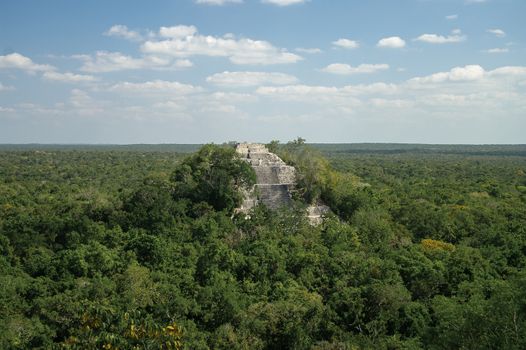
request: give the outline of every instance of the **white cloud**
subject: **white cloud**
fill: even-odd
[[[457,82],[462,81],[470,81],[479,80],[483,78],[485,74],[485,70],[479,65],[468,65],[464,67],[456,67],[452,69],[448,72],[441,72],[430,75],[429,76],[412,78],[409,82],[416,83],[441,83],[449,81],[453,81]]]
[[[517,77],[521,76],[526,75],[526,66],[503,66],[505,67],[500,67],[492,71],[488,72],[488,75],[493,76],[502,76]]]
[[[0,82],[0,91],[4,91],[13,90],[15,89],[13,87],[4,85]]]
[[[105,101],[101,101],[91,97],[86,91],[78,89],[72,89],[70,93],[69,99],[64,102],[55,103],[51,106],[45,106],[28,103],[17,105],[17,109],[23,112],[41,116],[41,115],[54,116],[86,116],[93,117],[105,115],[109,110],[115,107],[109,104]]]
[[[484,68],[479,65],[468,65],[463,67],[455,67],[447,72],[440,72],[424,77],[417,77],[409,80],[409,83],[433,83],[456,82],[466,82],[481,81],[486,78],[504,77],[509,78],[515,78],[526,75],[526,66],[505,66],[489,71],[484,70]]]
[[[385,108],[408,108],[413,107],[415,103],[412,100],[408,99],[395,99],[375,98],[371,98],[370,100],[369,98],[369,103],[373,105],[374,107]]]
[[[88,94],[88,93],[82,90],[78,89],[73,89],[72,91],[71,89],[70,101],[69,101],[73,107],[80,108],[87,108],[87,107],[91,108],[93,105],[93,99]]]
[[[324,120],[328,120],[352,115],[356,117],[366,115],[384,120],[383,114],[386,109],[395,109],[404,116],[411,116],[439,118],[478,118],[482,115],[490,116],[501,115],[504,110],[517,114],[521,110],[526,110],[526,91],[524,91],[526,72],[526,66],[509,66],[487,71],[477,64],[463,67],[455,67],[446,72],[440,72],[423,77],[415,78],[396,84],[379,83],[359,85],[349,85],[341,87],[302,85],[272,86],[264,86],[257,89],[255,93],[261,97],[261,102],[267,105],[288,106],[295,106],[298,113],[310,112],[316,115],[322,115]]]
[[[147,62],[142,58],[135,58],[122,54],[119,52],[113,52],[99,51],[95,53],[94,57],[84,55],[76,57],[84,61],[84,63],[80,70],[93,73],[99,73],[135,69],[143,69],[152,66],[152,63],[158,63],[153,66],[168,66],[169,61],[161,58],[159,62]]]
[[[349,49],[354,49],[359,47],[359,43],[356,41],[348,39],[342,38],[332,42],[333,45],[339,47]]]
[[[302,4],[308,1],[306,0],[262,0],[261,2],[275,5],[280,6],[286,6],[298,4]]]
[[[297,83],[298,79],[294,76],[282,73],[256,72],[232,72],[226,71],[221,73],[217,73],[207,78],[207,82],[220,86],[231,87],[241,87],[256,86],[264,84],[277,85],[284,85]]]
[[[195,35],[197,33],[197,29],[195,26],[177,25],[179,26],[165,27],[161,27],[159,31],[160,36],[167,38],[178,39],[183,39],[187,37],[191,37]]]
[[[478,80],[482,78],[485,74],[485,70],[479,65],[469,65],[462,67],[456,67],[451,70],[448,75],[448,79],[452,81],[469,81]]]
[[[49,80],[65,82],[69,82],[73,83],[78,82],[92,82],[97,80],[94,76],[90,75],[85,75],[69,73],[70,72],[62,73],[51,71],[43,73],[43,77],[44,79]]]
[[[459,29],[453,30],[451,35],[445,36],[434,34],[423,34],[413,40],[434,44],[457,43],[464,41],[466,38]]]
[[[218,102],[223,102],[232,104],[233,103],[239,103],[254,102],[258,98],[251,94],[245,93],[228,92],[218,91],[206,96],[207,100],[212,100]]]
[[[493,54],[504,53],[508,53],[509,51],[509,49],[507,48],[493,48],[491,49],[485,50],[484,52]]]
[[[506,35],[506,34],[503,30],[499,29],[495,28],[497,29],[488,29],[487,32],[493,34],[498,37],[505,37]]]
[[[193,62],[187,59],[179,59],[175,61],[174,66],[178,68],[190,68],[194,66]]]
[[[322,71],[333,74],[346,75],[355,74],[370,73],[374,73],[383,70],[389,69],[389,64],[361,64],[356,67],[352,67],[351,65],[339,63],[334,63],[329,65],[322,69]]]
[[[235,3],[235,4],[239,3],[243,3],[243,0],[195,0],[196,3],[199,4],[211,5],[220,6],[231,3]]]
[[[454,20],[458,19],[459,15],[458,17],[458,14],[452,14],[454,15],[449,15],[445,16],[445,19],[448,20]]]
[[[108,31],[104,32],[104,35],[109,36],[119,37],[132,41],[141,41],[143,38],[141,34],[140,34],[136,31],[129,30],[127,26],[123,25],[113,25]]]
[[[258,95],[275,98],[280,100],[289,101],[306,101],[322,103],[327,102],[340,94],[340,89],[334,87],[302,85],[289,85],[280,87],[270,86],[259,87],[256,91]]]
[[[109,87],[108,91],[114,92],[144,94],[170,94],[185,95],[197,93],[202,91],[201,87],[188,84],[185,84],[175,81],[154,80],[140,83],[122,82]]]
[[[322,50],[318,48],[296,48],[295,51],[302,53],[311,54],[315,54],[322,53]]]
[[[178,96],[165,95],[169,99],[163,99],[159,102],[153,102],[154,113],[162,113],[167,114],[171,119],[174,113],[180,117],[191,120],[195,116],[203,113],[207,116],[215,116],[219,113],[224,114],[228,114],[232,117],[239,118],[246,116],[242,109],[245,105],[256,102],[258,100],[256,96],[245,93],[221,92],[207,93]],[[234,112],[237,115],[233,116]]]
[[[4,56],[0,56],[0,69],[18,69],[23,70],[29,72],[39,72],[51,71],[55,69],[55,67],[45,64],[38,64],[34,63],[31,59],[18,53],[12,53]]]
[[[396,84],[380,82],[369,84],[349,85],[342,88],[341,90],[347,94],[355,96],[362,95],[392,95],[397,93],[400,89]]]
[[[388,37],[380,39],[377,44],[377,47],[384,48],[402,48],[406,46],[406,42],[401,38],[397,36],[392,36],[394,37]]]
[[[0,112],[5,113],[11,113],[16,111],[12,108],[8,107],[4,107],[0,106]]]
[[[186,109],[186,107],[182,102],[178,101],[174,101],[168,100],[170,101],[166,101],[154,103],[153,107],[157,109],[163,109],[169,111],[182,111]]]
[[[79,59],[84,62],[80,69],[85,72],[96,73],[102,73],[125,70],[148,69],[180,69],[192,67],[193,63],[187,59],[181,60],[175,60],[171,57],[163,57],[152,55],[148,55],[138,58],[131,57],[118,52],[97,51],[94,56],[86,55],[77,55],[73,57]]]
[[[263,132],[264,125],[268,124],[268,135],[278,132],[297,132],[299,126],[298,121],[312,122],[313,127],[306,136],[319,135],[329,138],[340,133],[347,138],[349,130],[359,128],[353,136],[376,137],[364,134],[365,130],[384,125],[382,137],[387,137],[403,129],[420,130],[418,125],[425,125],[425,130],[429,130],[429,125],[438,130],[423,136],[423,140],[428,140],[445,124],[451,121],[451,132],[458,131],[463,122],[467,130],[474,125],[484,124],[488,120],[495,120],[494,126],[520,121],[526,110],[526,66],[507,66],[488,71],[477,65],[456,67],[449,70],[394,84],[379,82],[372,84],[349,85],[341,87],[292,83],[278,86],[259,86],[253,94],[240,91],[207,91],[201,87],[172,81],[155,80],[143,82],[125,82],[86,91],[76,89],[72,91],[70,100],[48,107],[15,105],[17,115],[25,113],[33,115],[63,116],[70,120],[70,116],[88,115],[92,118],[121,120],[162,121],[163,131],[171,135],[179,129],[177,137],[193,137],[190,132],[205,133],[204,140],[220,133],[219,138],[231,139],[221,134],[227,126],[242,120],[235,131],[250,138]],[[512,124],[512,128],[521,129],[522,124]],[[184,124],[164,122],[184,120]],[[260,125],[254,129],[253,121],[260,121]],[[147,128],[149,123],[141,123],[140,128]]]
[[[212,114],[221,113],[225,113],[230,114],[234,113],[239,112],[239,111],[236,106],[232,105],[218,104],[213,104],[209,103],[200,107],[199,111],[203,113],[214,113]]]
[[[230,34],[220,37],[199,35],[195,26],[178,26],[174,27],[162,27],[160,31],[161,36],[169,39],[156,41],[153,40],[147,41],[141,46],[141,50],[146,54],[160,55],[183,58],[199,55],[203,56],[218,57],[227,57],[232,63],[242,65],[263,65],[295,63],[303,59],[301,56],[291,53],[284,49],[277,48],[267,41],[256,40],[245,38],[237,39]]]

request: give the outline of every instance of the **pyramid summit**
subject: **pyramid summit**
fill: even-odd
[[[264,204],[271,209],[277,209],[284,206],[290,206],[292,203],[292,191],[296,182],[296,171],[294,167],[288,165],[280,158],[276,154],[269,152],[265,145],[256,143],[241,143],[237,145],[236,150],[240,157],[251,165],[255,172],[257,180],[253,190],[249,192],[240,209],[242,211],[248,210],[260,203]]]

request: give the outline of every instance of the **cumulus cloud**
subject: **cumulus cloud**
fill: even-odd
[[[302,53],[311,54],[315,54],[322,53],[322,50],[318,48],[296,48],[295,51]]]
[[[482,121],[493,116],[499,116],[499,123],[504,121],[505,116],[512,118],[520,117],[526,109],[526,66],[507,66],[487,71],[480,65],[463,66],[397,83],[378,82],[371,84],[362,84],[341,86],[301,84],[295,81],[263,79],[257,74],[240,75],[247,72],[225,72],[210,76],[209,83],[228,86],[241,80],[243,84],[266,84],[257,87],[253,94],[240,91],[208,91],[201,87],[180,82],[162,80],[122,82],[90,91],[92,96],[81,90],[72,91],[70,102],[64,102],[64,107],[50,108],[33,107],[31,112],[44,114],[61,113],[65,115],[88,114],[105,118],[125,118],[197,121],[182,127],[195,126],[197,131],[205,123],[210,124],[213,130],[236,120],[246,120],[248,124],[258,119],[263,124],[272,124],[269,134],[282,126],[284,115],[291,121],[291,128],[297,127],[295,122],[307,116],[305,121],[319,120],[332,134],[346,127],[345,120],[355,125],[367,126],[359,123],[372,123],[366,127],[371,127],[380,123],[388,125],[387,136],[400,123],[406,128],[419,123],[426,124],[430,121],[440,123],[449,120],[457,122],[461,119],[473,125],[472,121]],[[248,72],[269,74],[265,72]]]
[[[479,80],[483,78],[485,74],[485,70],[479,65],[469,65],[462,67],[456,67],[452,69],[448,72],[441,72],[433,74],[428,76],[422,77],[417,77],[410,80],[410,82],[419,83],[440,83],[448,81],[470,81]]]
[[[207,82],[217,85],[227,87],[241,87],[258,86],[263,84],[278,85],[284,85],[297,83],[298,79],[291,75],[282,73],[270,72],[232,72],[226,71],[221,73],[217,73],[207,78]]]
[[[447,36],[440,35],[436,34],[423,34],[413,40],[423,42],[433,44],[458,43],[467,40],[465,36],[461,34],[461,31],[457,29],[457,30],[452,31],[451,35]]]
[[[238,4],[236,3],[243,3],[243,0],[195,0],[195,3],[199,4],[212,5],[217,6],[221,6],[232,3]]]
[[[94,76],[90,75],[75,74],[70,72],[62,73],[57,72],[53,71],[49,71],[44,73],[42,77],[47,80],[57,81],[64,82],[72,83],[85,82],[92,82],[98,80]]]
[[[175,61],[174,66],[174,67],[181,68],[190,68],[194,66],[193,62],[187,59],[179,59]]]
[[[132,41],[141,41],[143,38],[141,34],[140,34],[136,31],[129,30],[127,26],[123,25],[113,25],[108,31],[104,32],[104,35],[109,36],[119,37]]]
[[[187,37],[191,37],[195,35],[197,33],[197,29],[195,26],[177,25],[179,26],[165,27],[161,27],[159,31],[160,36],[167,38],[178,39],[183,39]]]
[[[43,72],[55,70],[55,67],[45,64],[39,64],[35,63],[29,58],[18,53],[12,53],[4,56],[0,56],[0,69],[18,69],[23,70],[29,72]]]
[[[383,70],[389,69],[389,64],[361,64],[355,68],[348,64],[334,63],[329,65],[322,69],[322,71],[333,74],[346,75],[355,74],[374,73]]]
[[[301,56],[289,52],[285,49],[277,48],[267,41],[257,40],[246,38],[237,39],[230,34],[221,37],[200,35],[194,26],[175,26],[173,27],[162,27],[159,34],[167,40],[149,40],[142,44],[141,49],[145,54],[168,56],[182,58],[194,56],[227,57],[232,63],[242,65],[263,65],[295,63],[303,59]]]
[[[197,93],[202,91],[202,88],[194,85],[181,83],[176,81],[155,80],[140,83],[126,82],[122,82],[109,87],[108,91],[115,92],[125,93],[146,94],[144,95],[153,94],[157,95],[162,94],[168,94],[187,95]]]
[[[505,37],[506,35],[506,34],[503,30],[495,28],[496,29],[488,29],[487,32],[493,34],[498,37]]]
[[[4,91],[13,90],[15,89],[13,87],[4,85],[0,82],[0,91]]]
[[[260,2],[264,3],[271,4],[279,6],[286,6],[298,4],[302,4],[308,1],[306,0],[263,0]]]
[[[500,67],[489,72],[488,71],[488,75],[493,77],[497,76],[506,76],[514,78],[515,77],[521,77],[525,75],[526,75],[526,66],[503,66],[505,67]]]
[[[192,67],[193,63],[187,59],[174,60],[172,57],[162,57],[154,55],[147,55],[143,57],[137,58],[125,55],[119,52],[114,52],[98,51],[93,56],[89,55],[77,55],[73,57],[83,61],[83,66],[79,69],[85,72],[96,73],[102,73],[125,70],[148,69],[180,69]]]
[[[393,37],[388,37],[380,39],[377,44],[377,47],[384,48],[402,48],[406,46],[406,42],[401,38],[397,36],[391,36]]]
[[[256,91],[257,94],[265,96],[270,96],[285,100],[304,100],[307,96],[307,99],[316,98],[320,101],[324,100],[324,96],[331,96],[339,93],[340,89],[335,87],[304,85],[289,85],[285,86],[267,86],[259,87]]]
[[[342,38],[332,42],[333,45],[339,47],[349,49],[354,49],[359,47],[359,43],[356,41],[348,39]]]
[[[222,91],[218,91],[210,94],[206,96],[206,99],[215,101],[220,103],[224,102],[225,103],[238,103],[253,102],[258,99],[253,95],[248,93],[226,92]]]
[[[4,107],[0,106],[0,112],[7,113],[11,113],[16,111],[12,108],[8,107]]]
[[[454,15],[448,15],[444,18],[447,20],[454,20],[458,19],[458,15],[456,14],[452,14]]]
[[[98,73],[109,72],[123,70],[141,69],[155,67],[165,67],[170,64],[170,60],[153,56],[151,56],[144,58],[135,58],[122,54],[119,52],[115,52],[97,51],[94,56],[81,55],[76,57],[84,61],[84,63],[80,70],[87,72]]]
[[[517,78],[526,75],[526,66],[505,66],[489,71],[487,71],[479,65],[469,65],[462,67],[455,67],[447,72],[439,72],[431,75],[409,79],[409,83],[419,83],[423,84],[434,83],[461,82],[469,82],[482,81],[488,78]]]
[[[507,48],[493,48],[491,49],[485,50],[484,52],[492,54],[504,53],[508,53],[509,51],[509,49]]]
[[[69,99],[63,102],[53,104],[52,106],[46,106],[37,104],[27,103],[20,104],[16,106],[18,112],[25,114],[29,114],[41,116],[86,116],[95,117],[104,115],[107,116],[108,111],[115,108],[115,106],[108,104],[107,101],[102,101],[91,97],[86,91],[75,88],[71,90]]]
[[[86,91],[79,89],[72,89],[71,92],[69,101],[72,106],[78,109],[83,109],[93,111],[94,107],[96,110],[95,105],[97,104],[94,100]]]
[[[446,118],[453,116],[478,116],[482,113],[494,114],[502,112],[502,108],[517,112],[526,109],[524,85],[526,74],[526,66],[507,66],[488,71],[477,64],[463,67],[455,67],[446,72],[440,72],[427,76],[414,78],[397,84],[378,83],[357,85],[349,85],[341,87],[311,85],[262,86],[255,91],[260,96],[263,102],[284,103],[302,107],[301,111],[309,111],[313,113],[322,113],[325,119],[332,115],[339,118],[360,111],[359,115],[374,115],[375,111],[395,108],[407,115],[414,113],[418,115],[440,115]]]

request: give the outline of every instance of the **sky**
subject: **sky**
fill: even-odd
[[[289,141],[301,136],[309,142],[362,142],[504,144],[526,143],[526,0],[148,0],[1,0],[0,5],[0,143],[74,143],[119,144],[142,143],[199,143],[235,141],[267,142],[271,140]]]

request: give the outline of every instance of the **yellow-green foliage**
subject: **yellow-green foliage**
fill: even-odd
[[[452,244],[438,240],[428,239],[423,239],[421,242],[421,246],[424,250],[429,251],[454,251],[456,247]]]

